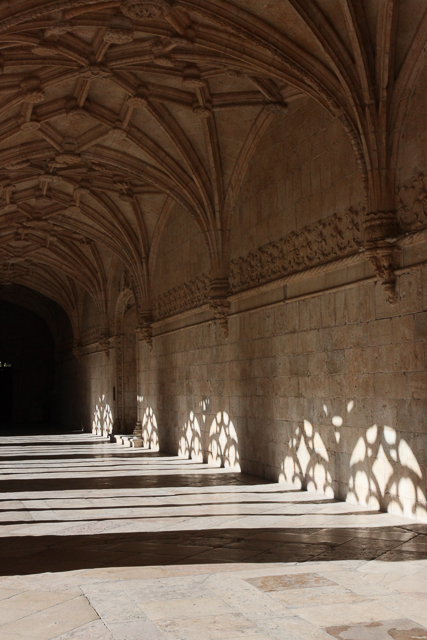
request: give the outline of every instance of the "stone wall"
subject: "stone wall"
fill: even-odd
[[[381,286],[369,283],[236,316],[230,320],[230,335],[227,341],[211,323],[189,328],[155,339],[152,353],[144,343],[140,343],[140,393],[144,398],[140,413],[156,422],[161,450],[227,467],[236,465],[244,471],[325,493],[329,496],[413,516],[426,516],[427,378],[425,354],[427,331],[427,271],[425,267],[400,276],[398,286],[406,295],[395,307],[386,304]]]
[[[158,296],[196,277],[201,273],[209,271],[209,259],[208,250],[201,233],[195,222],[182,207],[175,205],[167,218],[157,250],[152,283],[153,295]]]
[[[231,259],[241,256],[267,243],[276,241],[292,231],[297,231],[337,212],[345,212],[350,205],[359,209],[364,198],[362,183],[355,156],[347,135],[339,121],[332,118],[328,112],[313,100],[307,98],[292,104],[287,117],[274,120],[263,136],[250,163],[241,188],[231,229],[230,252]]]

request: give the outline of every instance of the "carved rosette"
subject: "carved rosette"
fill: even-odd
[[[124,15],[130,18],[137,19],[151,18],[154,19],[163,17],[169,14],[172,8],[172,3],[168,0],[123,0],[121,4],[121,9]]]
[[[228,337],[229,330],[228,327],[228,316],[230,307],[230,303],[228,299],[229,289],[229,279],[221,278],[211,280],[209,295],[209,305],[214,315],[216,321],[223,331],[225,337]]]
[[[373,212],[366,214],[364,223],[365,237],[365,251],[369,261],[373,268],[375,273],[381,280],[387,297],[387,301],[391,304],[397,303],[398,297],[396,290],[396,284],[397,278],[395,272],[399,265],[400,256],[401,252],[399,247],[394,245],[394,241],[399,232],[399,224],[395,212]]]

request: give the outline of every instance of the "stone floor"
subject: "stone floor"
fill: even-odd
[[[127,450],[88,434],[0,437],[1,494],[0,595],[0,640],[52,639],[72,640],[268,640],[328,640],[388,640],[427,639],[427,525],[339,502],[314,494],[177,458],[136,450]]]

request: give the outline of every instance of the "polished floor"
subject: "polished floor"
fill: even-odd
[[[170,456],[124,448],[88,434],[0,436],[0,640],[50,639],[75,640],[322,640],[390,640],[427,639],[427,524],[342,503],[308,492]]]

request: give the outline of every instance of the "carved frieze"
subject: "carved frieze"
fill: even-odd
[[[419,173],[417,177],[409,184],[400,185],[397,190],[397,213],[398,219],[403,231],[409,231],[427,225],[427,174]]]
[[[291,233],[279,240],[265,245],[243,257],[231,261],[229,271],[231,292],[237,292],[267,282],[291,273],[300,271],[359,251],[362,244],[362,235],[361,212],[351,208],[344,214],[336,214],[318,223],[304,228],[300,231]]]
[[[229,271],[230,292],[235,293],[314,266],[330,262],[359,252],[363,239],[361,211],[350,209],[346,213],[334,215],[314,225],[308,226],[297,232],[293,232],[281,239],[263,246],[245,256],[231,261]],[[208,275],[204,274],[155,298],[153,302],[155,320],[166,318],[202,305],[209,302],[212,309],[216,306],[210,294],[210,280]],[[223,306],[217,312],[226,315]]]
[[[208,302],[210,286],[210,280],[208,275],[202,274],[196,278],[172,289],[155,298],[153,302],[154,320],[159,320],[199,306]]]
[[[168,0],[123,0],[121,4],[121,9],[124,15],[134,19],[154,18],[159,18],[168,14],[172,8],[172,3]]]

